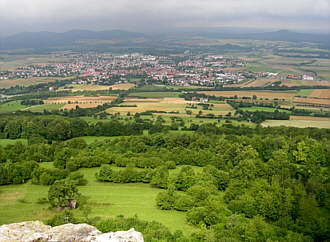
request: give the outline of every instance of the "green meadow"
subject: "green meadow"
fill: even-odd
[[[193,226],[187,225],[185,217],[186,213],[172,210],[168,211],[158,209],[155,202],[155,198],[162,189],[154,188],[149,184],[136,183],[124,184],[120,184],[104,182],[98,182],[95,177],[95,174],[100,168],[83,168],[79,170],[89,182],[86,186],[79,186],[79,191],[88,198],[87,204],[93,209],[90,217],[108,218],[123,215],[126,217],[131,217],[136,215],[141,219],[149,221],[158,221],[167,227],[173,232],[178,229],[182,230],[187,235],[196,230]],[[46,221],[57,213],[53,210],[48,208],[49,204],[39,204],[37,199],[47,197],[49,186],[34,185],[29,181],[28,183],[19,185],[5,185],[0,187],[0,224],[4,224],[29,220],[39,220]],[[73,211],[76,217],[82,216],[82,212],[78,209]],[[44,167],[51,168],[53,163],[40,163]],[[175,173],[177,169],[170,172]],[[200,169],[196,167],[196,171]]]
[[[5,146],[5,145],[14,144],[17,142],[21,142],[26,145],[27,143],[27,139],[0,139],[0,145]]]
[[[28,108],[24,109],[25,111],[38,112],[43,112],[45,110],[49,111],[58,110],[64,106],[63,104],[41,104],[43,105],[38,105],[32,106]]]
[[[24,108],[26,108],[26,106],[22,105],[20,100],[16,100],[18,101],[11,101],[0,105],[0,113],[6,113],[18,111]]]
[[[290,111],[288,110],[283,109],[279,109],[267,107],[242,107],[244,108],[239,108],[244,111],[254,112],[259,111],[270,112],[274,112],[276,110],[280,111],[278,112],[283,112],[290,113]]]

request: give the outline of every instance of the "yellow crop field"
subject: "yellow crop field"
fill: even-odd
[[[47,104],[72,104],[77,105],[75,104],[80,104],[79,106],[82,104],[86,104],[90,105],[92,104],[98,106],[96,105],[101,105],[105,103],[108,103],[116,99],[116,96],[103,96],[95,97],[75,96],[65,96],[67,97],[62,97],[52,98],[44,100],[44,103]]]

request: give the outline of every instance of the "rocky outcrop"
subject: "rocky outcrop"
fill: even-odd
[[[54,242],[60,242],[64,241],[69,242],[87,242],[91,241],[98,242],[143,242],[144,240],[142,234],[134,230],[134,227],[128,231],[120,231],[107,233],[103,233],[98,230],[94,227],[87,224],[67,224],[54,227],[48,226],[39,221],[27,221],[29,222],[16,223],[5,225],[0,226],[0,241],[3,242],[47,242],[45,241]]]

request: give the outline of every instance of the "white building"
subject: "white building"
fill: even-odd
[[[308,80],[313,81],[314,79],[314,77],[312,76],[307,75],[303,75],[303,80]]]

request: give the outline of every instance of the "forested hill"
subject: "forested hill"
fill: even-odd
[[[171,232],[160,223],[140,221],[137,217],[127,219],[122,216],[99,219],[80,218],[80,222],[94,221],[96,227],[104,232],[134,227],[144,235],[146,241],[219,241],[219,237],[231,241],[329,241],[329,182],[328,177],[330,146],[328,130],[312,129],[270,128],[242,129],[234,127],[226,127],[218,128],[211,124],[204,124],[194,133],[189,134],[160,132],[149,135],[131,136],[95,142],[88,145],[83,139],[79,138],[63,142],[50,142],[39,136],[29,138],[27,146],[18,141],[15,145],[0,146],[0,185],[17,184],[31,182],[36,185],[50,185],[47,199],[41,200],[56,207],[58,202],[53,196],[60,187],[71,187],[77,193],[76,185],[83,186],[88,182],[81,173],[73,173],[81,168],[88,169],[97,167],[96,179],[100,182],[109,183],[146,183],[155,188],[160,188],[153,205],[163,210],[176,210],[185,216],[185,221],[195,228],[188,239],[181,231]],[[59,132],[68,124],[66,119],[60,126],[52,124],[44,130],[38,126],[34,128],[32,123],[27,122],[26,127],[12,122],[11,127],[18,127],[30,132],[35,129],[49,132]],[[52,226],[69,222],[74,223],[76,214],[66,210],[48,221]],[[54,167],[41,165],[51,161]],[[40,120],[46,125],[49,120]],[[75,127],[79,129],[80,125],[76,123]],[[78,206],[84,202],[78,200]],[[98,205],[93,202],[93,208]]]

